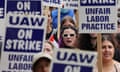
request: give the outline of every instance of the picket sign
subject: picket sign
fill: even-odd
[[[54,51],[53,59],[51,63],[51,67],[50,65],[51,69],[50,67],[50,72],[93,72],[95,68],[96,64],[97,56],[97,52],[84,51],[77,49],[72,50],[74,49],[68,49],[62,48],[64,49],[57,48],[59,49],[55,48]]]

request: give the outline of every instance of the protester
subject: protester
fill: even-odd
[[[47,10],[47,13],[45,12],[46,13],[48,18],[47,17],[47,21],[46,34],[46,40],[48,40],[53,44],[54,44],[55,47],[58,48],[58,44],[57,31],[56,29],[53,29],[53,25],[52,21],[54,20],[52,20],[51,11],[49,10]]]
[[[53,56],[53,52],[54,46],[51,42],[46,40],[45,43],[43,50],[44,52],[50,54],[52,56]]]
[[[56,34],[56,29],[53,29],[52,20],[51,13],[48,9],[47,14],[48,18],[47,22],[46,35],[46,40],[47,40],[51,39],[49,38],[54,35],[54,37],[56,37],[55,32]],[[56,38],[56,40],[57,40],[57,39]]]
[[[60,29],[63,27],[68,26],[77,27],[76,23],[75,22],[72,17],[67,15],[68,16],[63,17],[63,20],[62,18]]]
[[[61,33],[60,36],[61,34],[61,39],[60,48],[79,48],[77,47],[78,43],[77,45],[78,40],[77,42],[79,36],[78,35],[78,31],[75,27],[67,26],[69,27],[64,27],[61,29]]]
[[[102,66],[103,64],[102,69],[103,71],[101,72],[120,72],[120,63],[113,59],[114,54],[115,50],[115,45],[114,41],[110,35],[102,35]],[[94,72],[98,72],[98,70],[99,69],[95,68]]]
[[[47,53],[43,52],[37,54],[35,54],[33,58],[33,62],[32,69],[33,72],[50,72],[50,66],[52,58],[52,56]]]
[[[60,13],[60,23],[65,16],[69,16],[73,18],[74,18],[75,14],[74,16],[74,10],[72,9],[67,9],[61,8]],[[56,29],[57,29],[58,25],[58,9],[56,9],[52,11],[53,24],[53,28]]]
[[[113,45],[115,46],[114,59],[118,61],[119,63],[120,61],[120,34],[118,33],[113,33],[109,34],[103,34],[106,35],[110,35],[112,38],[115,44]]]

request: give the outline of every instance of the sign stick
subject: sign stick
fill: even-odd
[[[60,17],[60,13],[61,9],[60,11],[61,8],[58,8],[58,29],[57,36],[59,40],[60,32],[60,24],[61,26]]]
[[[97,35],[97,46],[98,58],[97,62],[98,64],[97,63],[98,67],[98,72],[102,72],[102,46],[101,41],[102,43],[101,38],[101,34],[99,32]]]
[[[76,25],[77,29],[79,26],[79,12],[77,8],[75,11],[75,13]]]

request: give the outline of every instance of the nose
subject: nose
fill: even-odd
[[[107,47],[106,46],[105,51],[109,51],[109,48]]]
[[[70,38],[70,35],[68,35],[67,38]]]
[[[45,67],[44,66],[42,72],[48,72],[48,69]]]

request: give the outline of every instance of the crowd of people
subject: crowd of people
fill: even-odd
[[[60,29],[59,27],[58,29],[56,25],[57,23],[57,19],[56,14],[58,13],[57,9],[53,9],[55,10],[49,10],[47,14],[48,14],[48,21],[46,31],[46,41],[44,42],[44,46],[43,51],[35,55],[33,60],[33,64],[32,68],[33,72],[50,72],[50,64],[53,58],[52,59],[54,52],[54,48],[58,48],[63,49],[63,48],[72,49],[84,50],[97,52],[97,33],[91,33],[81,34],[78,32],[78,28],[75,19],[74,15],[74,11],[70,10],[65,10],[65,12],[63,8],[61,11],[62,15],[60,22],[61,21]],[[103,67],[102,65],[103,72],[120,72],[120,39],[120,32],[118,29],[118,33],[110,34],[101,34],[102,38],[102,49],[102,59]],[[94,72],[98,72],[97,64],[94,69]],[[69,12],[72,11],[72,14],[69,15]],[[118,26],[120,24],[119,20],[118,22]],[[53,41],[53,39],[56,42],[55,44]],[[119,26],[118,27],[119,29]]]

